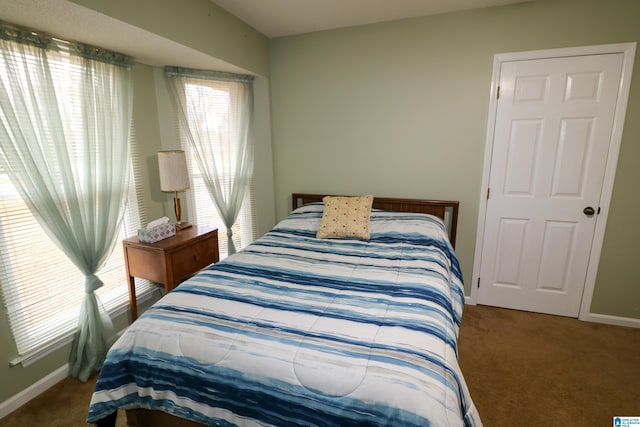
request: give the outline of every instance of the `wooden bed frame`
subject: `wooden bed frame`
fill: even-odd
[[[447,227],[451,244],[455,248],[459,203],[459,201],[434,200],[374,197],[373,208],[377,209],[430,214],[441,218]],[[173,416],[160,411],[140,409],[126,410],[127,422],[128,427],[201,427],[202,424],[197,423]],[[325,195],[300,193],[293,193],[292,198],[292,208],[294,209],[312,202],[321,202]],[[113,420],[115,424],[115,413]]]
[[[374,197],[373,208],[384,210],[430,214],[441,218],[444,222],[449,233],[449,240],[455,249],[459,205],[459,201],[393,198]],[[327,195],[298,193],[292,193],[292,208],[295,209],[309,203],[316,202],[320,202]]]

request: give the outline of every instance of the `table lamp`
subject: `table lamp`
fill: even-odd
[[[184,150],[167,150],[158,152],[158,158],[161,192],[174,192],[174,207],[176,219],[176,229],[179,230],[191,227],[190,224],[181,222],[181,209],[180,200],[178,196],[178,191],[184,191],[190,187],[185,154]]]

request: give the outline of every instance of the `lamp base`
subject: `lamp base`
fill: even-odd
[[[183,222],[179,224],[176,224],[176,230],[178,231],[190,228],[192,227],[192,224],[185,222]]]

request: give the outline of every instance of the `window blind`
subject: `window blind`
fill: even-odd
[[[84,297],[84,276],[58,247],[51,240],[32,214],[4,170],[0,170],[0,293],[18,353],[18,362],[43,352],[73,335],[77,326],[80,307]],[[107,311],[111,312],[128,304],[128,291],[121,240],[136,233],[140,223],[140,218],[146,218],[144,210],[138,202],[136,191],[136,182],[141,180],[141,163],[136,150],[131,148],[131,155],[126,161],[132,162],[132,177],[128,191],[128,201],[124,219],[111,255],[98,273],[105,285],[95,292]],[[83,94],[74,89],[74,82],[81,77],[80,70],[67,50],[62,49],[56,59],[52,59],[49,64],[57,89],[66,96],[60,103],[61,110],[65,112],[65,116],[74,117],[74,112],[81,107]],[[68,150],[70,156],[80,158],[82,151],[82,123],[71,119],[64,122],[65,133],[69,138]],[[39,67],[39,58],[26,56],[24,60],[32,67]],[[138,292],[143,293],[153,286],[148,282],[140,282]],[[135,147],[135,132],[131,129],[131,147]],[[0,68],[0,78],[7,79]],[[7,56],[13,55],[10,51],[3,51]],[[18,97],[18,93],[11,92],[11,96]],[[26,74],[18,78],[29,79]]]
[[[187,154],[187,163],[192,187],[187,191],[190,193],[187,199],[190,218],[189,222],[200,225],[219,229],[218,235],[220,258],[224,259],[228,255],[226,227],[209,195],[199,170],[197,163],[194,159],[189,146],[183,144],[183,148]],[[254,187],[252,182],[236,222],[232,228],[234,245],[239,249],[244,247],[256,239],[256,227]]]
[[[0,283],[2,287],[3,301],[20,358],[28,357],[72,335],[76,330],[80,307],[84,297],[84,276],[67,257],[49,238],[25,204],[5,173],[0,171],[0,259]],[[130,182],[127,207],[116,245],[110,257],[98,273],[105,285],[95,292],[100,301],[109,313],[128,305],[128,287],[121,241],[125,238],[136,234],[140,224],[140,218],[146,218],[146,213],[138,203],[135,181],[136,171],[140,172],[140,162],[136,151],[132,149],[133,178]],[[137,295],[142,295],[156,288],[150,281],[136,280]],[[135,139],[132,133],[132,146],[135,146]]]
[[[188,212],[190,217],[187,221],[200,225],[218,228],[219,248],[221,260],[228,255],[226,228],[207,189],[198,165],[194,151],[176,116],[175,121],[182,147],[186,154],[191,186],[187,193]],[[237,114],[238,106],[234,105],[237,97],[229,96],[229,91],[233,90],[234,81],[226,82],[218,80],[208,81],[203,79],[196,90],[186,90],[185,96],[189,99],[189,104],[199,106],[198,112],[191,115],[187,120],[205,120],[212,126],[216,128],[221,139],[225,138],[227,133],[235,133],[240,131],[233,128],[233,124],[239,121],[229,119],[233,114]],[[236,222],[232,227],[234,244],[238,250],[246,246],[257,238],[255,204],[255,192],[252,178],[249,184],[249,188]],[[216,159],[218,170],[228,170],[232,169],[226,162],[231,162],[228,146],[218,141],[214,141],[212,149],[217,154]],[[221,184],[222,189],[230,189],[233,176],[223,176]]]

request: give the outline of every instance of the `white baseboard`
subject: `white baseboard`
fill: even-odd
[[[598,314],[596,313],[589,313],[583,320],[598,323],[635,328],[640,328],[640,319]]]
[[[66,364],[14,396],[5,401],[0,403],[0,420],[50,388],[56,384],[69,376],[69,365]]]
[[[579,320],[597,323],[607,324],[617,326],[629,327],[634,328],[640,328],[640,319],[608,315],[594,313],[590,313],[586,316],[580,317]],[[470,296],[465,296],[465,304],[468,305],[477,305],[472,302]]]
[[[0,420],[6,416],[50,388],[54,385],[68,377],[70,373],[70,368],[69,364],[65,364],[40,380],[3,402],[0,402]],[[152,288],[139,296],[138,301],[139,304],[149,299],[157,289]],[[112,317],[122,314],[128,309],[128,305],[125,305],[116,312],[110,313]],[[38,358],[45,356],[53,350],[47,350],[48,352],[42,355],[37,355]],[[128,324],[125,328],[118,332],[119,336],[128,328]]]

